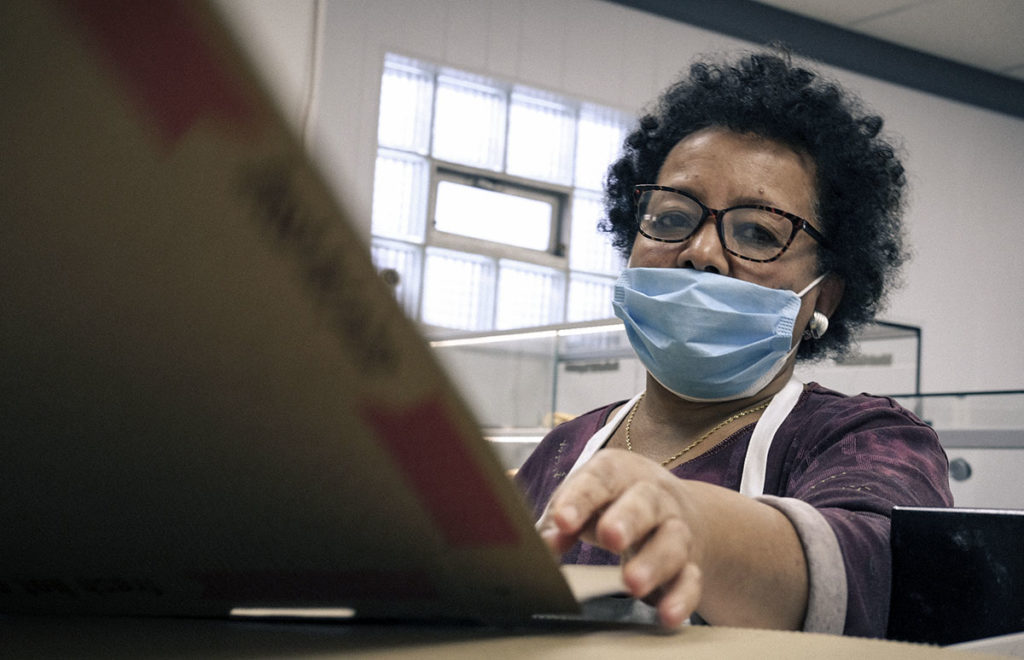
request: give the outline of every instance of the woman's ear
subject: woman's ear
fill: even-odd
[[[819,292],[815,305],[815,310],[821,312],[830,317],[838,306],[845,290],[845,281],[833,273],[829,273],[821,283],[818,288]]]

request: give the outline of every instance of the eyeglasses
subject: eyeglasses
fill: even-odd
[[[689,194],[670,187],[644,184],[635,186],[634,190],[637,206],[637,219],[640,233],[651,240],[673,243],[687,241],[710,215],[714,217],[717,231],[723,247],[731,254],[744,259],[759,262],[769,262],[778,259],[791,244],[799,231],[803,230],[827,249],[828,243],[824,236],[806,220],[790,213],[764,205],[740,205],[724,209],[711,209]]]

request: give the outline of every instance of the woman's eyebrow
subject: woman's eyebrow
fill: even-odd
[[[740,206],[746,206],[750,205],[759,206],[765,206],[782,210],[793,213],[796,213],[781,205],[773,199],[763,195],[753,195],[745,194],[738,197],[731,198],[728,204],[717,208],[724,209]],[[667,186],[694,197],[707,206],[713,206],[706,202],[703,196],[686,185],[679,186]]]

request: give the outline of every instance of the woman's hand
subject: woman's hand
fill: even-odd
[[[788,519],[776,509],[731,490],[698,481],[680,479],[650,459],[619,449],[604,449],[568,477],[555,492],[537,526],[542,537],[553,550],[561,555],[580,539],[622,556],[623,581],[631,595],[656,606],[662,626],[679,627],[699,607],[702,618],[715,625],[788,629],[799,629],[804,619],[808,594],[807,565],[800,540]]]
[[[632,596],[643,599],[656,606],[662,626],[676,627],[685,622],[702,598],[702,558],[705,552],[699,527],[702,522],[685,496],[686,484],[656,463],[639,455],[617,449],[608,449],[599,452],[556,490],[538,525],[539,533],[554,551],[561,555],[580,539],[620,555],[622,559],[623,581]]]

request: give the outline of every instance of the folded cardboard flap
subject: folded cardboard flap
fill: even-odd
[[[570,588],[575,599],[580,603],[594,598],[621,595],[629,592],[623,582],[621,567],[617,566],[579,565],[562,565],[560,569]]]
[[[576,604],[514,490],[457,393],[372,267],[369,253],[210,5],[171,0],[138,3],[17,0],[0,5],[0,72],[2,135],[0,214],[0,428],[0,611],[224,615],[236,607],[344,607],[372,617],[518,618],[540,611],[576,611]]]

